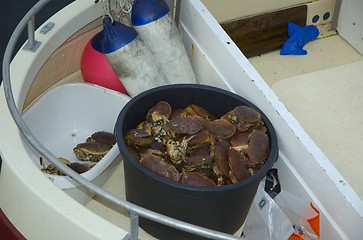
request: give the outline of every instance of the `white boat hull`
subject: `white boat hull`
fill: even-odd
[[[362,201],[293,117],[244,56],[200,1],[196,0],[181,1],[179,30],[197,78],[199,82],[230,90],[244,97],[256,105],[269,117],[277,132],[280,151],[279,158],[275,166],[279,169],[282,186],[288,191],[315,203],[321,214],[321,239],[359,239],[362,226],[363,208]],[[79,204],[48,180],[30,158],[25,148],[23,139],[6,106],[4,94],[0,93],[0,152],[3,160],[0,176],[0,207],[8,218],[27,239],[49,239],[49,234],[55,239],[122,239],[127,233],[128,229],[122,229]],[[11,65],[11,77],[14,96],[19,109],[23,108],[26,96],[35,77],[45,62],[59,46],[80,29],[102,15],[102,8],[87,0],[78,0],[56,14],[51,20],[56,23],[54,29],[45,35],[36,33],[36,39],[43,42],[36,53],[19,50]],[[108,218],[117,218],[117,211],[113,211],[115,215]]]

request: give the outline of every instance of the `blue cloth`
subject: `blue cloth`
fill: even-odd
[[[301,27],[297,25],[290,22],[288,24],[288,34],[290,37],[281,48],[280,55],[306,55],[307,51],[302,48],[308,43],[308,42],[317,38],[319,34],[319,30],[314,26],[312,25]]]

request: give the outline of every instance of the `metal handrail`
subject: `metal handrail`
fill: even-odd
[[[37,140],[25,123],[15,103],[10,80],[10,65],[13,52],[20,35],[27,25],[40,9],[44,7],[51,0],[41,0],[31,8],[18,24],[13,33],[8,43],[3,59],[3,67],[2,65],[3,77],[4,91],[9,110],[20,131],[28,142],[40,153],[53,164],[63,173],[71,178],[88,190],[112,203],[129,211],[130,213],[130,230],[129,239],[136,240],[138,239],[138,221],[140,216],[167,226],[207,238],[222,240],[240,240],[241,238],[236,236],[198,226],[175,219],[138,206],[118,197],[89,181],[64,164]]]

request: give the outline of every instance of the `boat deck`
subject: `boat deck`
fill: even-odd
[[[360,137],[363,133],[363,129],[358,128],[363,121],[363,104],[361,93],[363,86],[362,78],[363,74],[363,57],[357,52],[343,39],[338,35],[328,37],[310,42],[304,47],[309,53],[305,56],[279,56],[279,50],[251,58],[249,60],[266,82],[273,90],[312,138],[356,192],[363,199],[363,184],[360,180],[360,172],[363,167],[362,155],[363,141]],[[129,229],[128,211],[116,207],[99,197],[96,197],[85,206],[90,210],[108,220],[112,223],[124,229]],[[125,198],[123,175],[123,167],[121,163],[115,171],[103,188],[120,197]],[[154,239],[140,228],[140,239]]]
[[[359,180],[360,160],[358,155],[361,148],[359,123],[361,118],[360,94],[363,58],[338,35],[328,37],[310,42],[304,47],[308,52],[308,56],[279,56],[279,50],[249,59],[262,77],[296,118],[344,177],[341,185],[322,172],[336,172],[321,165],[324,161],[315,162],[312,156],[317,153],[321,158],[320,152],[313,145],[313,151],[299,151],[303,147],[309,148],[310,141],[306,141],[305,133],[297,126],[299,131],[298,139],[305,140],[303,145],[299,140],[297,144],[284,144],[287,155],[294,155],[294,165],[286,166],[288,157],[283,154],[278,164],[286,169],[286,176],[295,181],[292,188],[300,190],[300,194],[319,201],[323,213],[322,234],[330,239],[335,239],[348,233],[355,236],[359,234],[361,215],[348,205],[357,197],[331,193],[332,198],[324,197],[331,189],[350,193],[351,189],[341,188],[346,180],[362,198],[362,186]],[[24,233],[37,239],[45,233],[33,229],[51,229],[51,233],[62,235],[66,227],[71,228],[72,235],[88,236],[100,234],[107,234],[118,237],[130,230],[129,213],[99,197],[95,197],[87,204],[85,209],[75,201],[69,201],[68,196],[48,182],[32,161],[28,161],[26,151],[12,151],[11,145],[23,146],[20,138],[14,133],[14,137],[1,142],[4,147],[4,156],[11,156],[9,161],[3,161],[2,176],[2,196],[11,196],[19,200],[27,198],[27,204],[13,204],[12,198],[2,198],[2,209],[7,209],[10,216],[14,216],[15,221]],[[224,36],[221,31],[214,31],[219,26],[205,28],[207,22],[213,22],[210,17],[197,1],[186,3],[185,26],[195,26],[185,30],[187,46],[193,46],[194,60],[204,61],[198,65],[208,69],[201,72],[202,77],[211,81],[239,78],[243,75],[247,84],[243,86],[237,82],[233,82],[231,89],[248,92],[250,98],[258,97],[264,104],[268,93],[275,101],[275,96],[248,62],[233,50],[235,46],[230,44],[230,39]],[[98,13],[96,8],[76,1],[74,8],[67,8],[68,13],[76,14],[77,18],[69,17],[66,11],[57,16],[63,20],[57,25],[64,31],[62,35],[57,31],[50,32],[50,35],[41,37],[52,39],[52,45],[71,42],[76,45],[77,41],[64,41],[73,34],[73,30],[82,28],[81,22],[91,23]],[[26,79],[33,79],[41,67],[41,62],[50,55],[45,51],[35,57],[27,55],[22,60],[27,70],[18,74],[25,83],[25,87],[19,88],[20,80],[15,86],[16,96],[22,96],[20,92],[29,87]],[[120,164],[105,184],[104,189],[122,198],[125,196],[123,181],[123,165]],[[301,174],[294,169],[302,166],[302,158],[310,160],[311,171],[324,174],[320,183],[315,185],[316,179],[311,178],[311,174]],[[292,125],[285,125],[285,118],[276,120],[282,130],[282,142],[289,142],[290,128],[297,125],[294,120]],[[1,106],[7,117],[5,122],[7,129],[2,124],[2,133],[9,132],[17,133],[17,129],[10,117],[5,106]],[[47,220],[28,225],[34,216],[45,216],[50,219],[55,218],[62,228]],[[63,83],[71,78],[78,79],[80,71],[76,71],[58,83]],[[277,113],[288,115],[280,102],[276,101],[274,106],[279,106]],[[154,239],[140,229],[139,238],[144,239]],[[347,210],[337,208],[337,202],[347,206]],[[276,110],[268,106],[267,110],[275,114]],[[216,64],[219,71],[207,71],[213,68]],[[225,64],[224,59],[229,57],[232,61]],[[194,51],[200,45],[205,48],[198,51]],[[202,50],[211,54],[208,59]],[[209,41],[215,39],[207,36],[217,36],[216,41]],[[60,51],[58,57],[63,56],[64,52]],[[79,13],[73,9],[82,8]],[[204,36],[203,42],[198,36]],[[349,116],[348,120],[341,116]],[[82,37],[77,40],[82,43]],[[214,51],[216,45],[219,51]],[[103,221],[98,215],[108,221]],[[227,65],[238,66],[233,68]],[[29,214],[23,214],[29,210]]]
[[[248,59],[250,62],[314,141],[357,193],[363,200],[363,182],[361,178],[361,172],[363,168],[363,137],[363,130],[362,126],[363,122],[363,56],[353,49],[340,35],[336,34],[328,37],[309,42],[304,48],[309,53],[304,56],[281,56],[278,50]]]

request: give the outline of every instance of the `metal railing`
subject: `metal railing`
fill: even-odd
[[[23,119],[15,103],[10,80],[10,68],[11,58],[16,44],[22,31],[28,26],[28,31],[34,31],[34,16],[51,0],[41,0],[32,7],[22,19],[14,31],[8,43],[3,59],[3,67],[2,65],[4,90],[9,110],[20,131],[28,142],[40,153],[53,164],[62,172],[93,193],[122,208],[126,209],[130,214],[130,228],[129,233],[126,237],[127,239],[138,240],[138,232],[139,216],[143,217],[158,223],[177,229],[207,238],[222,240],[240,240],[241,238],[236,236],[201,227],[172,218],[166,216],[138,206],[118,197],[89,181],[64,164],[38,141],[30,131]],[[34,38],[34,32],[29,32],[30,39],[27,41],[31,49],[36,42]]]

